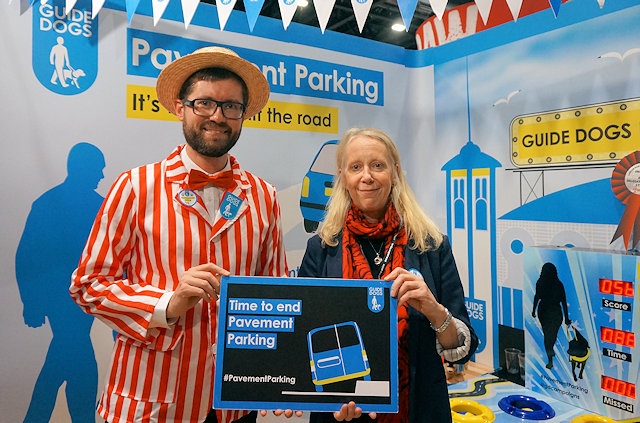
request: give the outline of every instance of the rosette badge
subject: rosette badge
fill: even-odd
[[[625,206],[625,210],[611,242],[612,243],[622,236],[626,249],[631,250],[635,248],[640,240],[640,151],[635,151],[624,157],[615,167],[612,173],[611,182],[612,189],[615,195]]]

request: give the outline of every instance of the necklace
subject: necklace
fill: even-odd
[[[382,243],[378,251],[377,251],[369,238],[367,238],[368,241],[373,250],[376,254],[376,256],[373,261],[376,266],[378,266],[382,263],[383,259],[380,256],[380,252],[381,254],[383,247],[384,249],[384,240],[382,240]]]

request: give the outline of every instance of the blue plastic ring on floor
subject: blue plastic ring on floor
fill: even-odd
[[[545,402],[529,396],[521,395],[511,395],[501,399],[498,404],[501,410],[511,415],[522,419],[533,420],[547,420],[552,418],[555,416],[555,412],[550,405]]]

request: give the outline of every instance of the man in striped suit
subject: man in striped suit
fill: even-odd
[[[72,297],[84,311],[97,317],[117,332],[111,364],[97,410],[110,423],[139,422],[255,422],[256,412],[237,410],[212,410],[218,296],[220,276],[228,275],[286,276],[287,270],[279,206],[274,187],[241,168],[237,160],[228,153],[238,140],[244,119],[251,118],[263,108],[269,97],[269,83],[258,69],[232,51],[221,47],[205,47],[172,62],[159,75],[156,88],[159,102],[182,121],[186,144],[178,146],[166,159],[123,172],[112,186],[97,216],[78,266],[72,276],[70,291]]]

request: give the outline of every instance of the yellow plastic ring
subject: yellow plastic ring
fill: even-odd
[[[450,402],[453,423],[492,423],[495,419],[495,414],[486,406],[472,400],[457,398],[452,398]]]
[[[571,420],[570,423],[616,423],[616,421],[610,418],[594,414],[585,414],[576,417]]]

